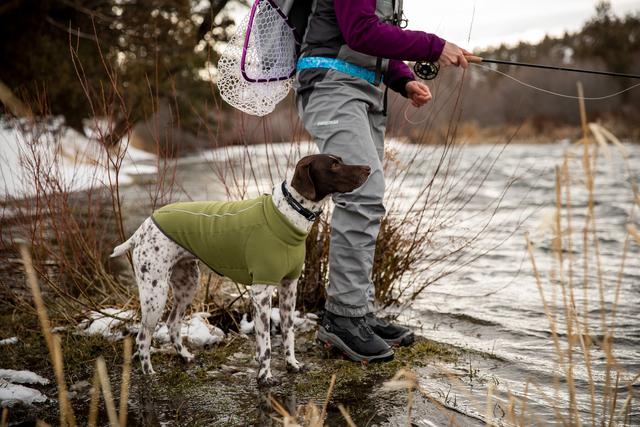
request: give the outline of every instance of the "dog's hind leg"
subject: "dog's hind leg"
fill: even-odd
[[[290,280],[284,279],[279,288],[279,304],[281,320],[281,327],[286,358],[287,371],[299,372],[304,368],[302,363],[298,362],[295,357],[294,342],[295,338],[294,331],[293,317],[296,301],[297,280]]]
[[[136,272],[136,276],[139,286],[141,309],[141,328],[137,337],[138,354],[141,361],[143,371],[146,375],[155,373],[152,366],[150,358],[150,351],[151,341],[157,324],[164,310],[167,298],[169,284],[168,283],[169,272],[166,265],[155,266],[149,262],[140,265]]]
[[[141,327],[137,337],[137,347],[142,367],[143,373],[148,374],[155,373],[152,366],[150,356],[150,347],[155,328],[164,310],[168,294],[169,280],[171,268],[182,255],[180,251],[184,251],[160,232],[149,218],[141,228],[141,233],[136,246],[133,251],[134,272],[138,285],[141,308]]]
[[[259,365],[258,378],[258,384],[264,386],[269,386],[277,384],[277,380],[272,375],[270,370],[271,354],[270,327],[271,305],[271,298],[273,290],[273,286],[267,285],[256,285],[250,287],[250,292],[254,310],[255,331],[257,348],[256,352]]]
[[[194,357],[183,345],[180,333],[183,317],[187,308],[191,303],[198,287],[199,275],[198,265],[196,259],[185,259],[178,262],[173,268],[170,282],[172,287],[174,304],[172,309],[167,319],[167,325],[169,329],[171,340],[178,354],[182,357],[185,362],[189,362],[193,361]]]

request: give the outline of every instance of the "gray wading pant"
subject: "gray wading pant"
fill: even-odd
[[[333,199],[335,206],[331,222],[332,228],[329,259],[329,283],[325,308],[334,314],[350,317],[361,317],[373,309],[374,287],[371,279],[376,241],[380,226],[380,222],[385,212],[383,201],[385,186],[382,166],[386,118],[383,113],[383,90],[365,81],[330,69],[323,80],[314,84],[313,90],[304,103],[301,96],[298,101],[299,114],[307,130],[312,136],[320,152],[340,156],[346,164],[365,164],[370,166],[372,171],[366,183],[351,193],[334,195]]]

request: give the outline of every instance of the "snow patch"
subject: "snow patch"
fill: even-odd
[[[40,376],[32,371],[22,370],[0,369],[0,378],[13,383],[28,384],[40,384],[45,385],[49,383],[49,380]]]
[[[49,380],[40,376],[34,372],[23,370],[0,369],[0,407],[11,406],[16,403],[21,402],[27,404],[40,403],[48,400],[40,391],[24,386],[19,383],[49,385]]]
[[[314,328],[317,324],[318,316],[312,313],[308,313],[303,316],[301,314],[298,310],[295,310],[293,316],[294,327],[301,332],[305,332]],[[255,324],[253,320],[249,322],[245,313],[241,319],[240,326],[241,332],[245,334],[250,334],[254,332]],[[272,308],[270,315],[272,323],[272,328],[279,326],[281,322],[281,317],[279,308]]]
[[[119,340],[123,338],[122,331],[118,329],[124,322],[133,319],[135,316],[136,312],[131,310],[123,310],[115,308],[106,308],[98,312],[94,311],[89,313],[89,318],[81,322],[78,326],[78,333],[82,335],[89,336],[99,335],[112,340]]]
[[[16,337],[13,337],[9,338],[0,340],[0,346],[8,345],[12,345],[17,343],[18,342],[18,338]]]
[[[16,403],[21,402],[27,404],[39,403],[44,402],[48,399],[40,391],[17,384],[13,384],[3,379],[0,379],[0,406],[4,407],[7,406],[11,406]]]
[[[63,118],[53,118],[47,123],[43,122],[33,125],[17,120],[0,120],[0,196],[20,199],[36,195],[37,191],[32,175],[34,157],[41,166],[42,172],[47,171],[52,177],[60,182],[62,188],[67,191],[79,191],[91,188],[108,186],[115,173],[109,161],[109,155],[115,156],[116,151],[108,153],[98,139],[100,133],[87,128],[88,138],[63,124]],[[133,182],[135,175],[157,173],[157,159],[155,155],[129,146],[125,137],[120,143],[119,149],[125,150],[118,182],[122,185]]]
[[[187,342],[198,347],[202,347],[216,344],[223,341],[225,337],[224,331],[210,324],[207,319],[210,313],[193,313],[191,318],[183,322],[180,333],[182,338],[186,338]],[[154,338],[160,343],[167,344],[171,341],[168,328],[165,323],[161,323],[154,334]]]
[[[253,320],[249,322],[247,319],[247,314],[245,313],[242,318],[240,324],[240,328],[242,333],[247,334],[251,334],[254,330],[255,324]]]

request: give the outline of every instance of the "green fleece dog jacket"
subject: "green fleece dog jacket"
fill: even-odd
[[[226,202],[212,201],[176,203],[165,206],[154,212],[152,219],[159,228],[166,236],[198,258],[217,273],[244,285],[257,284],[278,285],[284,279],[295,279],[300,276],[305,257],[305,247],[306,233],[297,228],[275,207],[271,195],[264,195],[251,200]]]

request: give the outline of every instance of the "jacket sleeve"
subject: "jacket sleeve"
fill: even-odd
[[[404,30],[389,23],[381,22],[379,18],[375,13],[376,9],[376,0],[334,0],[334,7],[339,28],[346,43],[353,50],[369,55],[390,59],[416,61],[436,61],[440,56],[444,47],[445,41],[436,35],[420,31]]]
[[[384,82],[389,88],[407,98],[407,94],[405,88],[406,84],[410,81],[415,80],[415,77],[409,66],[402,61],[391,59],[389,63],[387,71],[384,75]]]

